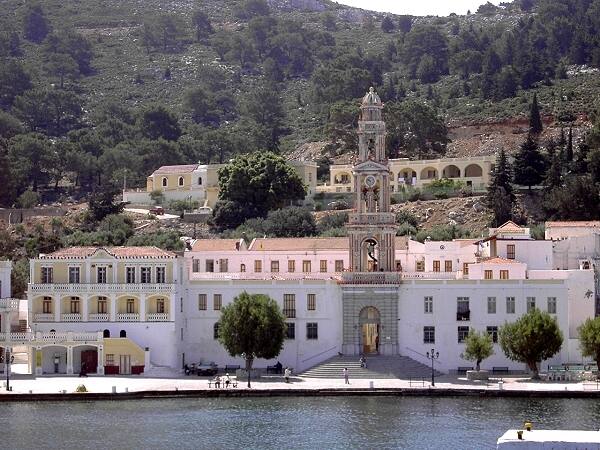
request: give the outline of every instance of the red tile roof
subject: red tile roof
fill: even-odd
[[[207,252],[214,251],[232,251],[237,250],[236,244],[240,244],[241,239],[201,239],[195,241],[192,248],[192,251],[203,251]]]
[[[509,220],[502,225],[500,227],[496,228],[496,232],[501,231],[505,231],[503,232],[510,231],[515,231],[522,232],[523,230],[524,229],[513,222]]]
[[[157,169],[153,173],[153,175],[164,174],[173,174],[186,173],[190,173],[197,169],[198,164],[194,164],[190,165],[181,165],[163,166]]]
[[[522,263],[513,259],[508,259],[501,257],[491,257],[493,258],[483,259],[482,258],[481,263],[486,264],[522,264]]]
[[[250,251],[306,251],[329,250],[340,250],[349,251],[349,237],[340,237],[338,238],[258,238],[253,241],[249,248]],[[406,250],[408,247],[408,238],[403,236],[401,237],[396,237],[396,250]]]
[[[547,221],[546,224],[546,228],[553,227],[591,227],[593,228],[600,227],[600,221]]]
[[[176,254],[172,252],[163,250],[157,247],[126,247],[123,246],[119,247],[71,247],[59,250],[49,254],[44,255],[40,255],[40,259],[56,259],[79,258],[85,258],[91,256],[98,251],[103,250],[116,258],[122,259],[129,258],[175,258]]]

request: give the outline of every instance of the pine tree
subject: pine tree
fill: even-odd
[[[42,42],[50,32],[50,25],[40,4],[33,3],[28,6],[23,19],[23,29],[25,38],[30,41],[38,44]]]
[[[512,207],[515,197],[511,183],[512,175],[511,167],[509,163],[504,149],[501,149],[496,161],[495,167],[492,173],[492,178],[487,193],[486,199],[488,207],[493,210],[494,216],[493,225],[497,227],[511,218]]]
[[[526,140],[521,146],[519,151],[515,157],[514,166],[514,182],[518,184],[527,186],[531,191],[531,186],[540,184],[544,178],[545,170],[545,162],[543,157],[539,150],[537,142],[533,135],[529,134]]]
[[[557,153],[553,153],[550,157],[548,168],[545,175],[545,185],[547,189],[546,193],[550,192],[554,189],[562,186],[562,166],[560,157]]]
[[[529,121],[530,133],[535,135],[539,135],[543,130],[543,126],[540,114],[538,102],[537,98],[537,94],[535,92],[533,99],[530,110],[530,117]]]

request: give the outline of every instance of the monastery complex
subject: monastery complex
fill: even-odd
[[[440,352],[437,369],[448,373],[473,364],[461,359],[465,337],[472,328],[492,335],[495,354],[483,362],[483,368],[501,367],[524,372],[526,365],[507,360],[498,344],[498,328],[536,307],[555,316],[564,336],[562,350],[546,364],[583,363],[576,328],[598,312],[600,260],[600,222],[547,222],[545,240],[533,240],[529,229],[510,222],[489,230],[487,238],[420,243],[407,237],[396,237],[395,215],[390,211],[390,195],[401,185],[417,185],[440,176],[464,179],[475,187],[486,185],[493,162],[487,157],[475,162],[386,160],[385,152],[385,125],[379,96],[372,89],[362,100],[357,164],[332,169],[331,188],[352,192],[355,207],[348,220],[348,238],[255,239],[249,242],[228,239],[191,241],[185,251],[179,254],[150,247],[72,247],[32,259],[27,297],[28,323],[26,330],[11,333],[17,325],[19,302],[7,298],[10,294],[10,264],[0,265],[2,346],[27,345],[32,373],[78,373],[83,362],[90,373],[139,373],[159,366],[181,370],[186,363],[214,362],[221,366],[243,362],[228,355],[216,339],[220,310],[242,292],[267,294],[277,301],[287,319],[287,339],[278,360],[298,373],[338,355],[401,355],[427,365],[426,353],[432,348]],[[182,166],[175,173],[156,171],[148,180],[148,190],[174,187],[174,193],[205,186],[207,198],[214,194],[216,175],[211,166]],[[305,175],[312,193],[316,190],[316,166],[306,165]],[[277,361],[256,360],[255,367],[265,367]]]

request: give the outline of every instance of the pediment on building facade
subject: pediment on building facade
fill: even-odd
[[[107,250],[107,249],[100,247],[93,252],[90,256],[91,259],[114,259],[114,255]]]
[[[374,161],[366,161],[353,167],[353,172],[360,172],[381,171],[389,171],[388,166]]]

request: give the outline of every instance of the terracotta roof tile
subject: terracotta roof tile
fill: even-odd
[[[192,247],[192,251],[203,251],[207,252],[214,251],[233,251],[237,249],[235,244],[240,244],[241,239],[200,239],[195,241]]]
[[[349,246],[349,240],[345,237],[340,238],[258,238],[253,241],[249,248],[252,251],[300,251],[307,250],[311,251],[318,250],[348,250]]]
[[[338,250],[349,251],[349,239],[346,237],[340,237],[338,238],[258,238],[253,241],[249,248],[250,251],[304,251],[327,250]],[[404,236],[396,237],[396,250],[406,250],[408,247],[408,238]]]
[[[190,173],[197,169],[198,164],[194,164],[190,165],[182,165],[162,166],[157,169],[153,172],[153,175],[164,174]]]
[[[546,224],[546,228],[553,227],[591,227],[593,228],[600,227],[600,221],[547,221]]]
[[[510,231],[518,231],[520,232],[524,229],[513,222],[509,220],[502,225],[500,227],[496,228],[496,232],[501,231],[505,231],[503,232]]]
[[[523,264],[519,261],[517,261],[512,259],[508,259],[501,257],[491,257],[493,258],[482,259],[480,262],[484,264]]]
[[[123,246],[119,247],[71,247],[59,250],[39,257],[42,259],[55,259],[78,258],[85,258],[93,255],[96,251],[103,250],[116,258],[175,258],[176,254],[172,252],[163,250],[157,247],[126,247]]]

